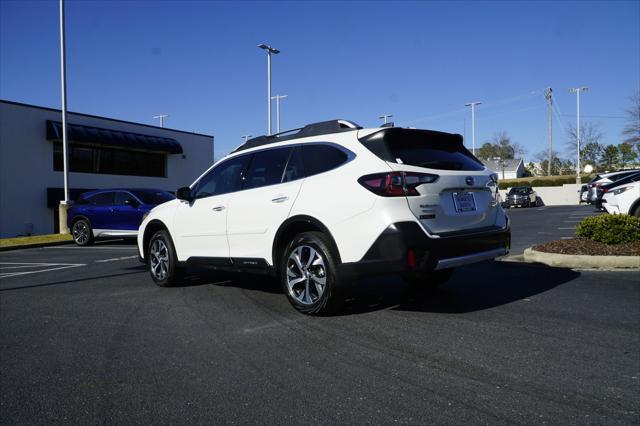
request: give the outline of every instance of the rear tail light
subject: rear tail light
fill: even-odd
[[[416,189],[419,185],[432,183],[438,180],[439,176],[431,174],[408,172],[391,172],[389,173],[382,173],[367,175],[358,179],[358,182],[367,189],[376,194],[382,196],[390,197],[405,196],[415,196],[420,195]]]

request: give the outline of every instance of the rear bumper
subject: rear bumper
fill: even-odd
[[[400,222],[391,225],[380,235],[361,261],[350,263],[345,263],[339,266],[339,273],[347,279],[366,275],[404,273],[413,271],[420,272],[426,272],[454,267],[494,258],[508,254],[510,246],[510,226],[503,229],[496,227],[484,228],[469,232],[459,232],[442,235],[438,238],[430,238],[416,222]],[[413,252],[413,261],[409,261],[409,251]]]

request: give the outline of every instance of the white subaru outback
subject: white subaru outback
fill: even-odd
[[[510,230],[508,220],[499,202],[497,177],[465,148],[460,135],[433,131],[393,127],[364,129],[347,120],[335,120],[308,125],[291,132],[251,139],[211,167],[190,186],[178,190],[176,199],[154,208],[141,224],[138,235],[140,260],[148,264],[152,279],[160,286],[169,286],[180,282],[189,264],[207,265],[218,270],[273,274],[278,276],[289,301],[299,311],[310,314],[323,314],[335,310],[342,300],[340,290],[357,277],[370,274],[401,274],[413,282],[436,284],[447,280],[455,267],[505,255],[510,248]]]

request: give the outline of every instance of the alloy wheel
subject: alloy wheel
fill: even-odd
[[[169,265],[169,254],[167,246],[164,241],[160,239],[153,240],[150,250],[150,266],[151,272],[156,279],[160,280],[164,280],[167,276]]]
[[[317,302],[323,295],[326,285],[327,273],[324,261],[321,254],[312,247],[306,245],[302,245],[295,248],[291,253],[287,261],[287,287],[290,295],[300,303],[306,305],[311,305]]]
[[[78,221],[73,225],[72,232],[74,240],[77,244],[83,245],[88,241],[89,237],[89,231],[88,227],[84,221]]]

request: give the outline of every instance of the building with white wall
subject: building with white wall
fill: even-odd
[[[486,166],[497,174],[500,180],[520,178],[525,176],[526,172],[523,160],[521,159],[507,159],[503,160],[491,159],[482,160]]]
[[[69,148],[69,178],[70,198],[74,199],[87,190],[107,188],[157,188],[174,192],[177,188],[191,184],[213,162],[214,140],[212,136],[78,113],[68,112],[67,116]],[[0,238],[58,232],[57,207],[63,196],[61,110],[0,100]]]

